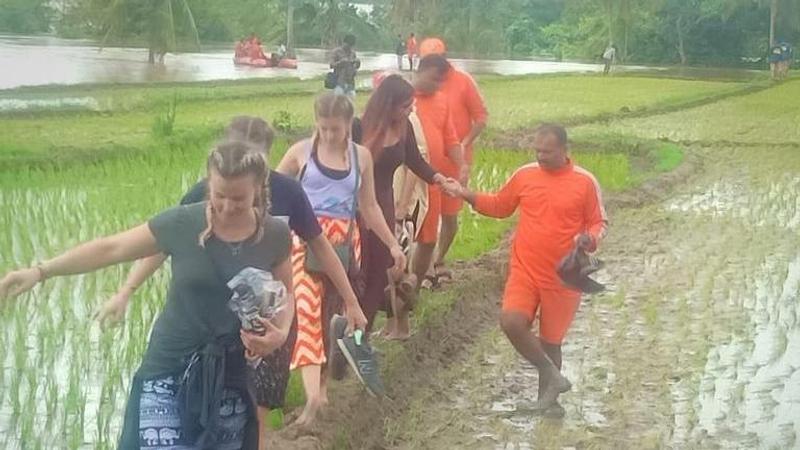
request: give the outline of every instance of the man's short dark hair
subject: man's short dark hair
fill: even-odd
[[[356,37],[352,34],[348,34],[344,36],[343,41],[346,44],[350,46],[354,46],[356,42]]]
[[[568,142],[568,138],[566,129],[562,125],[554,123],[541,123],[535,130],[535,134],[548,134],[552,135],[556,137],[560,145],[566,146]]]
[[[425,71],[431,69],[436,69],[438,76],[444,76],[448,71],[451,67],[445,56],[438,54],[431,54],[423,57],[420,61],[418,67],[419,72]]]

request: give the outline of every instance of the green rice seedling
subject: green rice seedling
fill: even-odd
[[[151,129],[154,136],[158,138],[164,138],[173,134],[177,111],[177,95],[173,99],[164,109],[154,120]]]

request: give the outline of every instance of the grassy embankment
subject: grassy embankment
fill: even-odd
[[[125,105],[104,113],[74,112],[16,114],[0,120],[0,183],[1,229],[10,230],[0,240],[0,270],[28,264],[75,243],[139,223],[173,203],[198,176],[207,147],[227,120],[236,114],[255,114],[284,121],[286,134],[311,127],[310,82],[297,82],[295,93],[280,95],[254,83],[223,83],[209,93],[206,87],[153,88],[158,94],[140,88],[96,89],[113,105]],[[81,277],[54,280],[1,311],[0,360],[7,369],[0,373],[2,411],[8,412],[13,429],[5,437],[27,449],[59,440],[72,449],[89,440],[98,448],[111,448],[118,429],[128,381],[140,359],[151,324],[162,303],[167,280],[163,271],[142,287],[134,299],[124,326],[101,334],[87,318],[92,309],[114,291],[126,271],[124,266]],[[492,134],[527,124],[517,117],[557,120],[613,113],[623,106],[632,109],[657,104],[674,105],[739,87],[733,84],[627,78],[625,83],[591,77],[558,77],[504,80],[494,77],[481,85],[492,114]],[[597,175],[605,190],[618,191],[635,185],[651,172],[669,170],[681,161],[681,150],[668,144],[636,141],[598,134],[575,143],[575,159]],[[466,210],[462,216],[462,232],[453,249],[452,258],[470,259],[496,246],[512,222],[483,219]],[[476,155],[475,188],[496,190],[514,169],[532,158],[522,151],[491,149],[486,139]],[[417,312],[418,327],[449,307],[454,297],[446,291],[428,297]],[[167,118],[163,110],[173,97],[179,97],[174,122]],[[277,162],[288,143],[280,138],[271,158]],[[300,404],[299,384],[293,383],[290,405]],[[78,90],[65,89],[63,95],[78,95]],[[571,93],[587,89],[592,91],[579,97]],[[91,164],[77,164],[86,159],[97,161]]]

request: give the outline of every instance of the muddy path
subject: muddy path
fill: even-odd
[[[692,148],[705,163],[703,171],[663,200],[640,207],[614,210],[611,232],[601,253],[608,266],[598,277],[611,287],[606,294],[585,299],[564,346],[565,373],[574,383],[573,391],[561,397],[567,415],[561,420],[533,416],[528,409],[536,397],[536,369],[520,359],[495,326],[479,337],[462,364],[453,366],[437,376],[436,396],[417,399],[418,407],[387,423],[389,447],[403,448],[796,448],[800,443],[800,317],[800,198],[800,154],[787,148]]]
[[[377,344],[387,363],[384,373],[391,399],[380,402],[371,399],[352,380],[332,386],[331,405],[314,438],[290,441],[278,438],[274,448],[522,449],[533,448],[800,448],[800,166],[799,144],[759,146],[749,142],[686,143],[686,160],[681,167],[634,190],[607,199],[613,225],[600,255],[608,265],[597,277],[608,285],[608,293],[585,299],[564,345],[564,373],[573,381],[573,390],[560,398],[567,414],[561,419],[536,416],[529,410],[536,397],[537,371],[517,355],[496,325],[507,257],[502,248],[458,268],[452,292],[456,299],[453,309],[422,328],[404,345]]]

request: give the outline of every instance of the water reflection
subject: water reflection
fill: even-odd
[[[748,290],[728,299],[742,310],[749,320],[748,331],[710,349],[698,386],[683,385],[672,387],[676,418],[686,409],[696,408],[697,424],[676,423],[675,442],[703,442],[710,437],[722,448],[760,447],[765,448],[796,448],[800,434],[800,309],[797,305],[800,291],[800,255],[787,259],[785,255],[772,254],[766,257],[764,261],[750,273],[739,273],[751,285]],[[725,180],[714,183],[700,193],[690,194],[678,198],[667,206],[670,210],[740,220],[754,231],[762,227],[793,232],[800,228],[800,210],[797,195],[800,178],[789,174],[780,175],[776,172],[773,180],[759,186],[740,180],[736,182]]]
[[[235,67],[232,62],[232,50],[225,48],[212,48],[200,53],[167,54],[164,65],[151,65],[147,63],[147,50],[140,48],[125,48],[109,47],[100,51],[96,43],[86,40],[69,40],[41,37],[0,36],[0,67],[14,67],[0,73],[0,89],[53,84],[158,82],[173,81],[182,82],[233,79],[292,77],[306,79],[324,74],[328,70],[326,51],[317,49],[301,49],[297,51],[300,63],[298,69]],[[566,62],[452,59],[456,65],[474,73],[490,73],[513,75],[570,72],[597,72],[602,69],[602,65]],[[361,51],[362,70],[370,71],[396,68],[396,55]],[[643,69],[634,67],[627,69]]]

